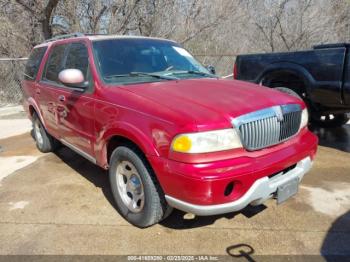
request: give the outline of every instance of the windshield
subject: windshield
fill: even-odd
[[[131,38],[133,39],[114,39],[93,41],[93,47],[99,72],[105,83],[116,84],[128,84],[149,82],[162,81],[169,81],[179,79],[210,77],[215,77],[190,54],[184,49],[176,43],[168,41],[151,39]]]

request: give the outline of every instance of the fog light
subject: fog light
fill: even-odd
[[[234,184],[235,183],[231,182],[226,186],[224,193],[225,196],[229,196],[232,192],[234,188]]]

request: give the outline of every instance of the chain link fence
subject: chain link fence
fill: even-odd
[[[26,63],[27,58],[0,58],[0,106],[8,105],[12,105],[21,104],[22,94],[20,83],[23,77],[24,68]],[[215,67],[217,75],[222,76],[226,76],[231,75],[233,71],[233,67],[235,60],[235,55],[216,55],[198,54],[194,56],[203,64],[206,65],[211,65]]]
[[[26,63],[27,58],[9,59],[5,58],[1,58],[0,61],[0,106],[9,105],[16,105],[21,103],[22,97],[22,93],[20,83],[23,77],[24,68]]]

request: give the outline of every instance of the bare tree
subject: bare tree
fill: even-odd
[[[275,1],[241,0],[241,6],[243,11],[246,15],[247,23],[249,27],[245,32],[245,37],[250,40],[249,42],[252,49],[256,49],[264,51],[284,51],[308,48],[312,45],[321,42],[334,41],[334,27],[330,26],[338,14],[334,15],[330,13],[329,3],[313,0],[279,0]]]
[[[350,3],[349,1],[339,0],[334,0],[330,2],[329,10],[330,16],[334,19],[331,19],[330,23],[333,30],[335,34],[335,38],[339,41],[346,42],[350,42]]]
[[[321,1],[317,0],[136,0],[0,0],[0,57],[26,57],[33,46],[57,34],[77,32],[153,36],[173,39],[181,43],[199,58],[203,63],[215,65],[220,74],[230,74],[234,63],[235,55],[242,53],[298,50],[308,48],[315,44],[331,42],[350,42],[350,2],[346,0]],[[23,64],[11,62],[6,64],[2,64],[0,70],[0,89],[9,83],[18,80]]]
[[[350,4],[344,0],[323,1],[311,0],[216,0],[209,1],[201,0],[104,0],[98,1],[86,0],[0,0],[1,12],[4,21],[1,27],[9,29],[2,32],[12,32],[12,38],[22,39],[14,45],[32,46],[44,39],[56,34],[75,32],[102,33],[154,36],[174,39],[196,53],[204,53],[231,54],[246,52],[293,50],[307,48],[314,44],[324,42],[332,42],[349,40],[350,20]],[[7,37],[3,36],[5,43]]]
[[[48,0],[46,4],[43,3],[43,1],[38,2],[37,0],[16,0],[16,4],[17,3],[25,10],[23,11],[29,12],[29,14],[35,18],[35,22],[40,24],[41,25],[43,37],[46,39],[52,37],[52,32],[51,21],[53,12],[59,1],[60,0]],[[35,24],[34,27],[36,26]]]

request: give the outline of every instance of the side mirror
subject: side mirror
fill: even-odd
[[[208,64],[207,69],[211,74],[215,75],[216,73],[215,67],[211,65],[209,65]]]
[[[69,87],[75,88],[76,90],[81,91],[85,90],[88,86],[88,82],[86,81],[84,81],[84,76],[80,69],[66,69],[64,70],[63,70],[59,73],[58,78],[60,82]]]

